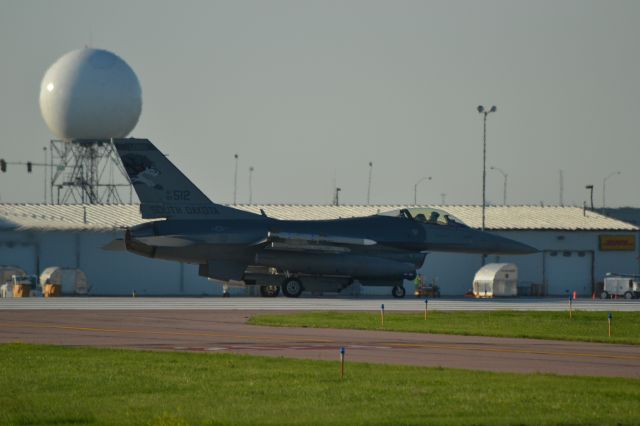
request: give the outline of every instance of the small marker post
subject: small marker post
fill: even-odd
[[[381,304],[381,323],[383,329],[384,327],[384,304]]]
[[[344,361],[345,349],[344,347],[340,347],[339,351],[340,355],[341,367],[341,379],[345,378],[344,377]]]
[[[424,303],[425,301],[424,316],[424,320],[427,320],[428,310],[428,298],[425,298]]]
[[[572,317],[572,295],[570,292],[569,297],[569,314],[570,320]]]
[[[612,317],[612,313],[609,313],[608,316],[608,336],[611,337],[611,327]]]

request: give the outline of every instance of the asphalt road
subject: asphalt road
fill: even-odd
[[[163,309],[129,309],[125,310],[105,309],[2,309],[6,306],[0,306],[0,342],[19,342],[53,344],[69,346],[88,346],[156,350],[214,352],[227,352],[324,360],[338,360],[340,346],[346,347],[346,361],[358,361],[423,366],[436,366],[493,371],[540,372],[573,375],[640,377],[640,346],[537,340],[369,331],[262,327],[245,324],[246,319],[257,311],[209,309],[181,310]]]

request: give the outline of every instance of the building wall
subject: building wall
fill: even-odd
[[[197,266],[146,258],[129,253],[102,250],[102,246],[117,238],[122,238],[120,232],[1,232],[0,237],[0,265],[18,265],[28,273],[38,274],[47,267],[54,266],[79,268],[85,272],[93,295],[131,295],[133,291],[140,295],[208,295],[221,294],[221,287],[197,275]]]
[[[130,295],[134,290],[141,295],[221,295],[221,284],[197,276],[197,265],[183,265],[173,262],[146,258],[125,252],[104,251],[101,247],[113,240],[121,237],[121,232],[26,232],[4,231],[0,233],[0,264],[15,264],[30,273],[38,273],[48,266],[75,267],[85,271],[93,295]],[[510,262],[518,265],[520,286],[525,287],[535,284],[544,284],[548,295],[565,295],[567,290],[576,291],[583,296],[590,296],[592,292],[592,272],[595,282],[602,281],[606,272],[638,273],[638,252],[601,252],[598,248],[598,232],[505,231],[496,233],[531,245],[540,249],[541,253],[523,256],[488,256],[487,262]],[[430,253],[420,271],[428,282],[435,279],[440,286],[443,295],[461,295],[471,288],[474,274],[482,265],[480,255],[448,253]],[[358,292],[364,295],[390,295],[390,288],[363,287]],[[232,294],[238,295],[249,294],[252,290],[242,289],[232,289]],[[414,288],[413,282],[404,281],[409,296]],[[607,235],[629,235],[629,232],[606,232]]]
[[[636,251],[599,251],[599,236],[603,234],[610,235],[634,235],[629,232],[587,232],[577,231],[567,232],[545,231],[503,231],[496,234],[528,244],[539,249],[540,253],[521,256],[487,256],[487,262],[506,262],[515,263],[519,270],[519,286],[530,286],[530,284],[543,284],[547,295],[566,295],[567,290],[574,291],[583,296],[592,296],[592,282],[601,282],[607,272],[638,273],[638,246],[636,234]],[[474,255],[447,253],[433,253],[428,255],[424,266],[420,271],[429,282],[435,278],[441,288],[442,295],[459,295],[470,289],[475,273],[482,265],[481,255]],[[404,283],[407,289],[413,288],[411,283]]]

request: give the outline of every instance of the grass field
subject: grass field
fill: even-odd
[[[416,367],[347,363],[345,380],[339,379],[339,362],[295,360],[220,354],[153,352],[11,344],[0,345],[0,359],[4,362],[0,378],[0,424],[149,424],[153,425],[282,424],[483,424],[487,425],[516,424],[542,425],[549,424],[640,424],[640,380],[614,378],[564,377],[549,375],[524,375]]]
[[[384,330],[425,333],[489,336],[601,342],[635,344],[640,344],[640,312],[614,312],[612,322],[612,337],[608,337],[607,312],[598,312],[574,311],[572,318],[565,312],[503,311],[477,312],[454,312],[432,311],[425,322],[423,312],[409,313],[401,313],[385,312]],[[309,312],[304,313],[269,315],[258,315],[251,318],[249,322],[258,325],[379,330],[383,329],[379,312]]]

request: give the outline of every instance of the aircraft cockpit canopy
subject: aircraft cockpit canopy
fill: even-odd
[[[431,223],[440,225],[459,226],[467,226],[461,221],[446,211],[430,208],[406,208],[380,213],[379,215],[405,218],[411,220],[423,223]]]

